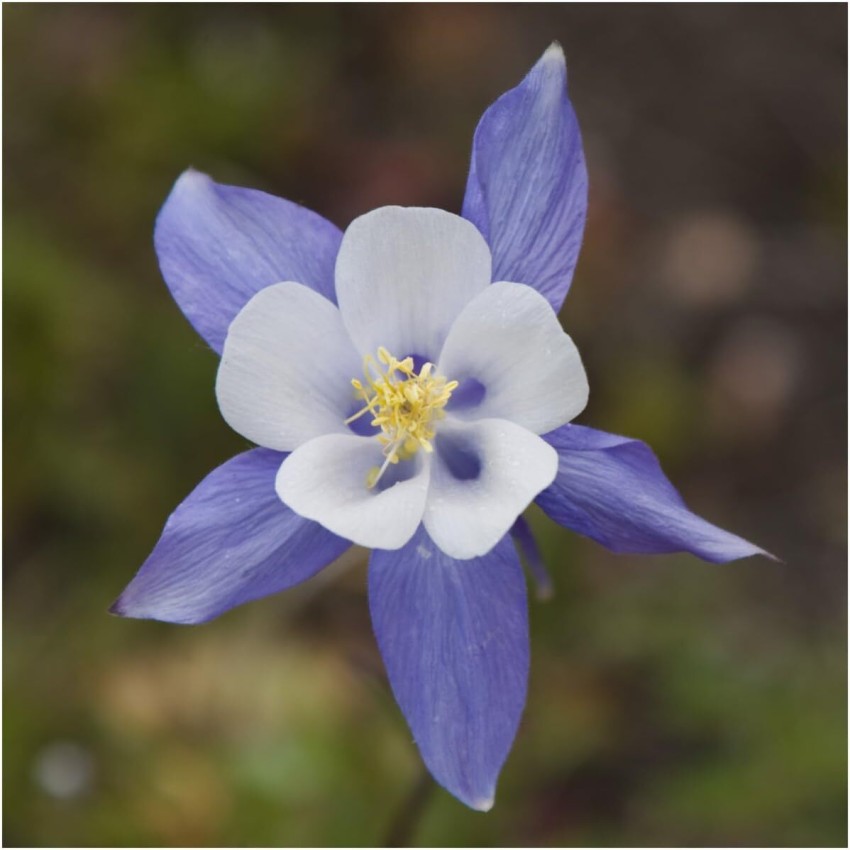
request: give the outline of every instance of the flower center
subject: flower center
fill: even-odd
[[[382,347],[377,350],[377,359],[367,355],[364,359],[364,380],[352,379],[352,385],[365,406],[345,421],[347,425],[368,413],[372,414],[371,426],[382,429],[377,438],[383,446],[384,462],[382,466],[373,468],[367,476],[367,486],[373,489],[390,464],[411,458],[421,448],[426,452],[433,452],[432,440],[435,434],[435,422],[444,417],[444,408],[458,383],[432,373],[434,365],[427,361],[418,373],[415,371],[413,358],[409,356],[400,361]]]

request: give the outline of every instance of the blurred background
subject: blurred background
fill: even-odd
[[[842,5],[424,5],[160,6],[6,5],[3,18],[4,122],[4,845],[372,845],[397,839],[429,845],[836,845],[846,844],[846,294],[846,8]],[[384,203],[460,209],[473,130],[486,105],[518,82],[554,38],[564,44],[591,175],[591,206],[583,254],[562,318],[583,354],[593,390],[581,423],[648,440],[694,510],[775,552],[783,562],[753,559],[718,568],[689,556],[619,557],[532,514],[557,591],[551,602],[532,602],[532,671],[527,709],[491,814],[473,813],[427,782],[409,733],[387,689],[366,610],[364,554],[358,551],[304,586],[193,628],[115,619],[106,610],[151,549],[167,516],[208,470],[246,447],[218,415],[213,389],[217,360],[184,320],[160,278],[152,245],[153,218],[178,174],[190,164],[226,182],[263,189],[302,203],[344,227],[355,216]]]

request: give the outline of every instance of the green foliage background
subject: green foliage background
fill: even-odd
[[[112,618],[105,611],[152,546],[166,517],[206,471],[245,447],[218,416],[213,394],[216,359],[184,321],[160,279],[151,243],[152,222],[175,177],[188,165],[304,203],[344,227],[357,214],[387,203],[460,208],[472,131],[487,103],[518,81],[552,39],[564,43],[591,171],[591,210],[582,260],[562,317],[587,362],[593,394],[582,423],[648,440],[693,508],[781,556],[714,567],[687,556],[620,557],[532,515],[554,577],[555,599],[532,605],[532,673],[527,711],[490,815],[473,814],[437,788],[402,831],[423,845],[840,845],[846,843],[846,10],[842,5],[722,6],[443,5],[377,6],[27,6],[4,6],[4,845],[370,845],[386,841],[423,769],[387,687],[368,621],[361,551],[302,587],[193,629]]]

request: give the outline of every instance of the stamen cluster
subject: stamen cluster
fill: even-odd
[[[433,451],[434,423],[445,416],[444,408],[458,385],[458,381],[447,381],[445,377],[432,374],[434,365],[427,361],[417,374],[415,370],[413,358],[409,356],[399,361],[384,346],[377,350],[377,359],[367,355],[364,359],[364,380],[352,379],[352,385],[365,404],[363,408],[346,420],[347,424],[370,412],[373,416],[371,425],[382,430],[377,439],[383,444],[384,464],[370,471],[366,485],[373,488],[390,465],[412,457],[420,448],[429,453]]]

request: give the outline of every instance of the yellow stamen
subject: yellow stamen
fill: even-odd
[[[445,416],[443,409],[458,385],[458,381],[447,381],[445,377],[433,374],[434,364],[426,362],[416,374],[412,357],[399,361],[383,347],[379,347],[376,358],[369,356],[364,358],[364,381],[354,378],[351,383],[356,393],[364,403],[364,407],[344,421],[348,424],[368,413],[372,414],[371,426],[382,429],[377,439],[382,443],[385,460],[382,466],[371,469],[367,476],[367,487],[374,488],[390,464],[411,458],[421,448],[427,453],[433,452],[434,423]]]

